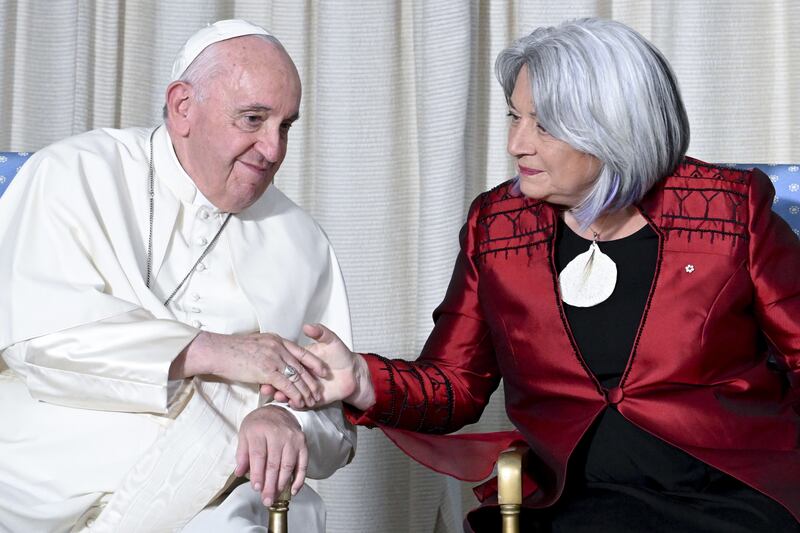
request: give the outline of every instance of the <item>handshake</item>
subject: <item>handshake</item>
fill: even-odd
[[[304,347],[271,333],[231,335],[202,332],[189,344],[173,362],[169,374],[171,379],[181,379],[199,375],[211,375],[229,380],[260,385],[261,394],[298,410],[322,407],[336,401],[342,401],[364,411],[375,403],[375,397],[366,362],[360,355],[353,352],[325,325],[304,325],[303,332],[316,342]],[[287,410],[275,405],[267,405],[248,414],[240,425],[235,475],[241,476],[249,472],[252,487],[261,493],[262,500],[268,506],[293,477],[292,495],[303,486],[308,462],[308,453],[304,435],[298,421]]]
[[[320,324],[303,326],[303,332],[316,342],[304,348],[288,340],[280,339],[286,351],[283,360],[285,365],[281,373],[285,381],[279,378],[272,382],[264,382],[261,387],[261,395],[274,397],[275,401],[284,402],[297,409],[320,407],[336,401],[343,401],[360,410],[366,410],[375,403],[374,392],[366,363],[360,355],[351,351],[332,331]]]

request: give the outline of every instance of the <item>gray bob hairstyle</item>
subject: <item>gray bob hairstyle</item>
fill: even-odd
[[[602,169],[587,197],[573,209],[574,216],[585,228],[605,212],[618,210],[640,201],[657,181],[673,172],[684,156],[689,144],[689,124],[675,76],[663,55],[639,33],[621,23],[593,18],[565,22],[555,27],[543,27],[520,39],[500,53],[495,64],[496,75],[509,102],[520,69],[527,64],[538,123],[551,135],[578,150],[596,157],[602,162]]]

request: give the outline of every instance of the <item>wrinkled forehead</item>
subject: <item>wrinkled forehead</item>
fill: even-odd
[[[293,77],[299,86],[299,76],[296,66],[286,51],[280,44],[255,36],[244,36],[217,43],[212,46],[217,46],[218,62],[234,71],[239,70],[250,72],[262,72],[266,74],[272,73],[285,77],[286,81],[292,81]]]
[[[218,71],[209,81],[210,86],[206,88],[231,105],[241,106],[245,102],[249,105],[261,105],[275,109],[280,108],[291,114],[297,114],[301,96],[301,84],[298,72],[292,60],[281,46],[256,37],[249,36],[216,43],[219,47],[215,52],[215,60],[219,67]]]

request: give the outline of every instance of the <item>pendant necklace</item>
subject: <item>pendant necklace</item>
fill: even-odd
[[[559,275],[559,281],[563,303],[576,307],[592,307],[608,299],[613,292],[616,284],[617,274],[617,268],[612,259],[601,251],[598,245],[600,233],[590,227],[593,238],[588,250],[578,255],[566,265]]]
[[[148,191],[149,197],[149,232],[146,267],[146,288],[150,288],[152,269],[152,251],[154,216],[154,164],[153,153],[154,137],[155,131],[159,128],[155,128],[151,133],[149,141],[149,164],[148,175],[149,187]],[[184,277],[163,303],[166,307],[190,277],[197,267],[210,251],[217,241],[220,235],[232,216],[232,213],[228,213],[221,226]]]

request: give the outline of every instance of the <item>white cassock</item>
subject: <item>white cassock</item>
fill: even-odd
[[[223,333],[273,332],[299,342],[305,322],[325,322],[349,345],[351,336],[349,313],[344,285],[333,250],[318,224],[272,185],[252,207],[232,217],[215,246],[166,308],[162,303],[192,267],[224,218],[199,192],[178,161],[164,126],[154,133],[155,204],[151,289],[145,284],[149,224],[148,173],[150,129],[97,130],[62,141],[32,155],[0,201],[0,381],[0,531],[175,531],[204,519],[242,523],[237,510],[258,499],[246,484],[232,493],[245,499],[224,501],[215,514],[207,508],[232,481],[238,432],[243,417],[261,404],[257,386],[198,378],[168,383],[170,363],[201,330]],[[354,451],[355,433],[336,405],[318,411],[294,412],[306,435],[309,448],[309,478],[325,478],[347,463]],[[303,498],[290,508],[290,527],[307,531],[293,513]]]

